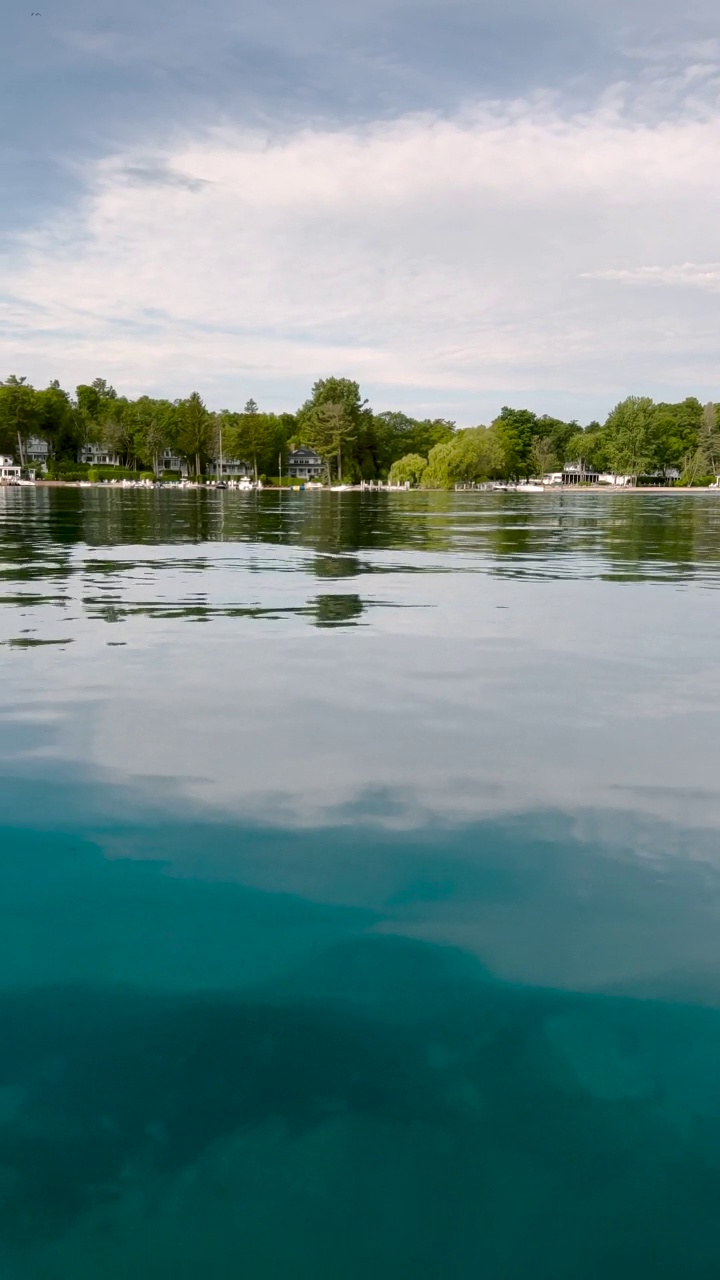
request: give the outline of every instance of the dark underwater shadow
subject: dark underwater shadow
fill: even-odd
[[[720,1265],[716,1212],[720,1187],[720,1015],[709,1010],[507,986],[488,980],[474,963],[453,950],[372,935],[329,949],[295,976],[244,999],[229,995],[167,996],[113,988],[64,987],[0,994],[0,1243],[18,1276],[108,1275],[99,1237],[128,1265],[133,1255],[136,1275],[197,1275],[184,1253],[189,1235],[214,1276],[309,1276],[308,1259],[314,1257],[317,1276],[533,1277],[714,1275]],[[143,1246],[160,1221],[166,1234]],[[215,1236],[208,1239],[210,1203]]]

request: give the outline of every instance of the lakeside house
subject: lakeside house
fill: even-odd
[[[20,480],[22,468],[14,463],[14,458],[10,455],[0,455],[0,482],[13,483]]]
[[[227,458],[223,457],[221,464],[218,458],[215,461],[215,473],[217,478],[224,480],[250,478],[254,475],[254,469],[251,464],[235,458]]]
[[[158,453],[157,458],[157,465],[159,473],[166,472],[176,472],[180,474],[181,478],[186,478],[188,471],[186,460],[169,448],[165,448]]]
[[[81,447],[77,455],[77,462],[93,467],[108,466],[120,466],[120,457],[105,445],[98,443],[88,442]]]
[[[581,460],[564,464],[563,470],[545,474],[542,482],[547,485],[574,485],[581,484],[620,487],[633,486],[638,483],[652,485],[670,485],[680,479],[680,470],[674,467],[666,467],[661,471],[637,476],[611,472],[600,472],[589,467]]]
[[[586,466],[582,459],[567,463],[563,468],[561,482],[566,485],[581,484],[597,484],[600,479],[600,473]]]
[[[24,450],[26,462],[35,466],[45,469],[51,456],[51,451],[49,443],[45,438],[31,436],[27,439]]]
[[[323,460],[310,446],[301,445],[289,453],[287,464],[288,475],[291,479],[301,481],[318,479],[321,475],[323,470]]]

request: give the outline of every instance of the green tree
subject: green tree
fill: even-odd
[[[720,436],[717,406],[711,401],[704,406],[699,440],[699,449],[701,450],[707,473],[716,475],[720,469]]]
[[[40,418],[37,394],[26,378],[10,375],[0,386],[0,438],[3,442],[3,447],[13,454],[17,453],[20,465],[24,466],[26,461],[26,445],[29,438],[37,434]]]
[[[169,401],[143,396],[130,405],[128,417],[128,429],[132,437],[133,455],[152,467],[153,474],[157,475],[159,470],[159,456],[165,449],[173,446],[177,417]]]
[[[115,409],[115,403],[118,399],[116,390],[107,383],[105,379],[97,378],[90,384],[79,384],[76,389],[76,407],[75,414],[77,439],[80,444],[104,441],[106,423],[111,411]]]
[[[176,439],[178,449],[185,457],[191,470],[198,477],[201,473],[210,453],[212,437],[212,417],[199,393],[194,391],[189,397],[175,402]]]
[[[663,469],[676,467],[682,468],[685,458],[694,454],[698,446],[703,416],[703,410],[698,398],[688,397],[680,403],[661,403],[655,406],[655,436],[658,465]]]
[[[501,439],[493,428],[480,426],[457,431],[450,442],[453,450],[452,459],[452,470],[455,482],[472,483],[503,475],[504,463],[504,452]]]
[[[505,474],[510,477],[517,478],[528,475],[531,463],[530,455],[532,446],[533,437],[537,432],[538,418],[532,411],[513,409],[505,405],[492,425],[503,449],[504,462],[503,466]]]
[[[79,442],[79,434],[75,415],[68,393],[61,388],[59,382],[55,380],[44,390],[36,392],[36,402],[38,411],[37,436],[48,443],[51,458],[75,458]]]
[[[351,479],[363,474],[368,479],[378,467],[378,462],[372,412],[361,395],[358,382],[349,379],[330,377],[316,381],[311,396],[298,411],[297,420],[299,442],[308,444],[320,451],[330,474],[333,463],[341,465],[338,474],[344,473]]]
[[[629,475],[636,481],[639,475],[651,473],[658,465],[656,442],[656,411],[652,399],[645,397],[630,396],[616,406],[608,417],[605,427],[611,464],[615,472]]]
[[[446,443],[454,437],[455,424],[443,419],[433,419],[417,420],[399,411],[387,411],[373,416],[373,425],[378,475],[386,475],[394,462],[408,454],[416,454],[427,458],[431,449],[437,444]]]
[[[557,465],[557,457],[552,437],[548,436],[536,436],[533,441],[530,452],[530,460],[535,475],[540,479],[547,473],[555,469]]]
[[[256,482],[261,469],[275,469],[277,454],[275,447],[278,436],[278,421],[275,416],[260,413],[257,403],[251,398],[246,404],[242,413],[233,413],[226,411],[219,415],[218,424],[223,434],[223,452],[225,456],[234,458],[252,465]],[[281,443],[278,452],[283,452]]]
[[[687,484],[697,483],[712,475],[716,476],[720,470],[720,434],[718,427],[717,407],[712,401],[702,409],[696,447],[687,450],[682,463],[682,480]]]
[[[480,426],[455,432],[452,439],[434,446],[428,457],[428,465],[422,476],[422,486],[448,489],[459,483],[474,483],[504,474],[504,453],[502,440],[494,429]]]
[[[101,440],[108,450],[118,456],[123,466],[135,468],[137,464],[137,442],[133,410],[134,406],[124,398],[115,398],[107,402],[102,419]]]
[[[326,464],[328,483],[332,481],[332,464],[335,463],[338,482],[343,483],[343,449],[354,442],[353,423],[346,405],[342,402],[325,402],[318,405],[306,427],[306,436],[309,442],[318,452]]]
[[[457,481],[457,458],[454,441],[449,441],[435,446],[430,450],[427,467],[423,473],[421,481],[423,487],[428,488],[451,489]]]
[[[567,448],[569,440],[579,431],[577,421],[567,422],[547,415],[543,415],[537,419],[533,429],[533,443],[537,440],[541,440],[547,443],[550,447],[554,456],[555,463],[561,467],[567,457]]]
[[[418,454],[410,453],[392,463],[388,476],[390,483],[398,485],[408,483],[412,485],[418,484],[427,466],[427,459]]]
[[[605,428],[596,423],[592,423],[584,430],[576,426],[574,434],[567,439],[564,460],[569,463],[581,462],[590,470],[600,472],[610,470],[611,464],[608,438]]]

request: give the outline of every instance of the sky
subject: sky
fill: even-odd
[[[333,0],[193,1],[34,0],[5,0],[0,58],[0,378],[14,372],[41,386],[56,377],[68,388],[102,375],[125,394],[202,395],[212,409],[240,407],[251,395],[267,410],[295,409],[318,376],[355,376],[374,408],[448,417],[464,426],[490,421],[504,403],[584,421],[603,417],[625,394],[720,399],[720,8],[714,0],[604,0],[506,0],[367,0],[355,6]]]

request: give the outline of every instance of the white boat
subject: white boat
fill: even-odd
[[[522,482],[517,485],[517,492],[544,492],[544,484],[540,482],[530,481]]]

